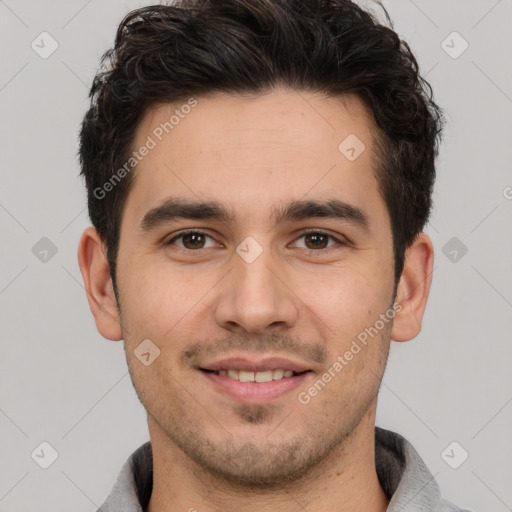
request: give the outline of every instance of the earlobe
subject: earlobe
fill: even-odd
[[[406,252],[404,266],[398,286],[396,301],[398,305],[390,338],[396,341],[409,341],[418,335],[421,329],[422,318],[425,310],[432,280],[434,251],[430,237],[424,233],[420,233]]]
[[[122,333],[117,306],[117,302],[113,289],[109,266],[103,250],[103,244],[95,228],[91,226],[84,231],[80,240],[77,254],[80,268],[84,283],[90,308],[95,320],[97,328],[101,335],[110,340],[117,341],[122,339]]]

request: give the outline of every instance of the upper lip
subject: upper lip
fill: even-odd
[[[250,358],[240,356],[221,359],[219,360],[201,365],[199,369],[213,370],[211,371],[228,370],[239,370],[255,372],[265,371],[278,369],[289,370],[300,373],[311,369],[304,364],[280,357],[270,357],[259,359]]]

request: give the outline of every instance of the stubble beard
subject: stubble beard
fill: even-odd
[[[352,418],[343,417],[336,425],[337,429],[333,429],[333,421],[311,418],[304,420],[303,432],[286,441],[272,442],[272,437],[286,426],[288,419],[294,426],[293,411],[289,418],[280,418],[273,405],[242,404],[234,408],[234,412],[239,421],[245,425],[260,426],[270,433],[263,441],[258,443],[229,434],[225,428],[221,435],[227,435],[227,439],[214,440],[201,430],[195,413],[186,410],[186,405],[171,411],[158,401],[157,395],[145,392],[145,386],[134,385],[137,395],[153,421],[168,441],[182,452],[191,464],[217,481],[242,491],[280,489],[291,484],[307,481],[308,476],[320,472],[349,451],[350,441],[363,419],[375,408],[380,382],[380,378],[378,384],[362,398],[356,410],[351,412]],[[207,413],[202,421],[215,423]]]
[[[391,324],[382,335],[378,367],[380,371],[379,375],[368,369],[374,375],[368,376],[374,383],[359,400],[358,408],[351,413],[352,418],[343,417],[333,430],[333,421],[323,422],[314,418],[301,419],[304,423],[303,433],[287,441],[271,442],[273,431],[285,428],[289,418],[294,425],[293,413],[287,418],[279,418],[274,405],[240,404],[234,408],[235,416],[245,425],[268,425],[269,434],[266,442],[260,444],[228,434],[228,438],[220,441],[211,440],[198,426],[197,417],[187,409],[186,404],[191,398],[182,387],[183,399],[174,401],[179,406],[170,411],[168,407],[169,400],[158,401],[159,397],[168,395],[155,393],[155,389],[166,389],[170,385],[164,376],[156,372],[158,382],[148,382],[142,374],[145,368],[140,368],[131,356],[127,358],[132,383],[140,401],[155,424],[170,443],[180,450],[191,463],[218,481],[244,492],[248,490],[275,490],[304,481],[314,472],[318,472],[348,452],[351,439],[364,418],[375,409],[379,389],[388,359]],[[212,420],[210,415],[206,414],[204,421]]]

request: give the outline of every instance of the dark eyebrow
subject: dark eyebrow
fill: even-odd
[[[225,208],[222,204],[212,201],[192,201],[173,197],[167,199],[160,205],[148,211],[144,216],[140,224],[140,231],[149,232],[162,224],[178,219],[205,220],[214,220],[230,224],[234,224],[235,216],[233,212]],[[369,220],[367,214],[360,208],[337,199],[325,200],[292,201],[283,207],[276,208],[271,212],[270,219],[275,225],[288,221],[294,221],[315,218],[331,218],[350,222],[366,231],[369,231]]]
[[[229,212],[224,206],[218,203],[210,201],[193,201],[172,197],[167,199],[160,205],[148,211],[144,216],[140,224],[140,230],[144,232],[150,231],[164,223],[178,219],[207,220],[216,220],[229,224],[233,223],[235,218],[234,214]]]
[[[271,219],[276,225],[286,221],[294,221],[312,218],[330,218],[338,220],[344,220],[354,224],[366,231],[369,231],[369,219],[366,213],[360,208],[337,199],[333,199],[325,201],[314,200],[304,201],[293,201],[281,208],[273,211],[271,215]]]

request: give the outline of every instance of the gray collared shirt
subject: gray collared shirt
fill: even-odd
[[[375,426],[375,454],[377,474],[382,487],[391,500],[387,512],[470,512],[459,508],[441,498],[439,486],[419,455],[409,442],[397,433]],[[152,450],[150,440],[133,452],[123,466],[113,488],[98,512],[145,512],[151,495],[153,478]]]

